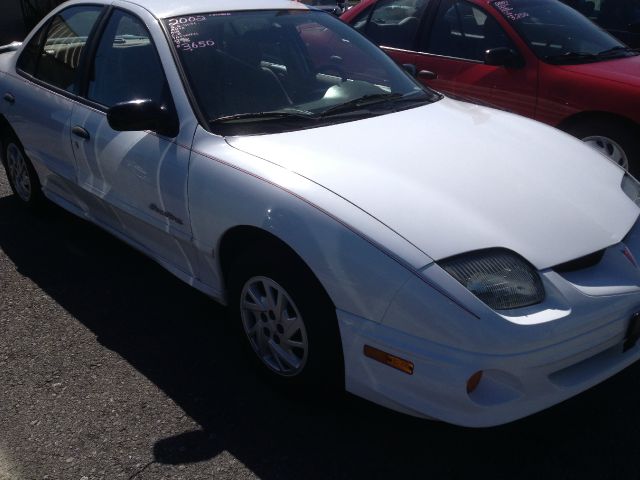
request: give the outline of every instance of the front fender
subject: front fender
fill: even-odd
[[[231,147],[221,138],[198,129],[191,158],[188,191],[194,241],[204,260],[200,275],[204,282],[217,288],[217,296],[224,298],[224,280],[217,256],[219,241],[228,230],[237,226],[250,226],[262,229],[283,241],[303,259],[322,284],[337,308],[377,322],[381,321],[395,294],[419,268],[431,263],[430,258],[361,210],[320,186],[288,170]]]

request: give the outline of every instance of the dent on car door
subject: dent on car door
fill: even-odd
[[[73,103],[78,87],[78,75],[88,35],[96,23],[102,10],[100,6],[74,6],[63,10],[56,15],[28,40],[17,61],[16,68],[17,75],[6,84],[6,92],[1,92],[4,98],[8,93],[12,104],[6,110],[7,117],[40,175],[42,184],[48,194],[67,200],[72,199],[75,180],[75,162],[69,139],[70,119]]]
[[[529,58],[525,58],[505,30],[489,12],[470,2],[457,0],[442,0],[429,30],[422,35],[419,46],[420,54],[417,64],[418,70],[428,70],[433,73],[432,78],[426,77],[421,78],[426,84],[436,89],[472,100],[488,103],[524,115],[533,116],[535,109],[537,90],[537,64]],[[511,65],[486,65],[485,60],[485,52],[495,48],[507,48],[520,56],[519,61]]]
[[[152,99],[171,111],[175,111],[171,92],[155,45],[149,32],[140,19],[120,9],[114,9],[107,20],[89,67],[88,81],[83,94],[87,103],[74,106],[71,121],[73,149],[76,157],[78,182],[85,192],[85,199],[92,216],[101,222],[113,227],[160,259],[190,275],[194,274],[188,251],[191,236],[191,227],[187,203],[187,183],[190,149],[180,145],[179,141],[148,131],[115,131],[108,123],[106,111],[118,103],[142,99]]]

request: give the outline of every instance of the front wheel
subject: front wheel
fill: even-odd
[[[263,364],[276,374],[285,377],[292,377],[303,373],[306,366],[309,350],[309,340],[306,327],[306,320],[286,289],[271,278],[264,276],[255,276],[246,280],[240,295],[240,314],[243,329],[252,348]]]
[[[329,387],[333,391],[344,386],[344,371],[342,351],[334,306],[318,281],[302,262],[290,254],[268,252],[263,250],[261,254],[254,252],[242,256],[232,269],[230,285],[230,308],[249,352],[261,369],[275,382],[286,385],[310,387],[314,390]]]
[[[22,203],[32,208],[39,207],[43,201],[43,196],[39,180],[36,172],[32,164],[26,155],[21,144],[15,135],[9,134],[4,137],[1,142],[2,148],[2,162],[4,166],[9,184],[13,192]]]
[[[567,132],[580,139],[632,174],[637,177],[640,173],[640,139],[638,133],[630,126],[620,121],[612,120],[588,120],[573,125],[566,129]]]

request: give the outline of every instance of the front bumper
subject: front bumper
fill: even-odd
[[[527,352],[495,355],[458,350],[404,333],[393,328],[357,317],[343,311],[337,311],[342,338],[346,369],[346,388],[350,392],[392,409],[419,417],[432,418],[463,426],[484,427],[502,424],[530,415],[567,399],[603,381],[636,361],[640,358],[640,343],[623,353],[623,346],[630,319],[634,313],[640,311],[640,299],[635,294],[626,307],[615,309],[603,309],[604,321],[595,329],[566,340]],[[363,355],[364,345],[369,345],[413,362],[415,371],[411,376]],[[466,393],[469,376],[480,370],[484,373],[477,389],[470,394]]]

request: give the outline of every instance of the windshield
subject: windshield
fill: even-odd
[[[199,108],[212,131],[222,134],[265,133],[299,129],[387,113],[438,100],[439,95],[422,87],[373,44],[336,18],[323,12],[303,10],[280,10],[206,14],[172,18],[165,21]]]
[[[556,0],[499,0],[491,3],[515,28],[539,58],[548,62],[558,64],[594,62],[636,54],[616,39],[595,25],[587,18],[572,8]]]

